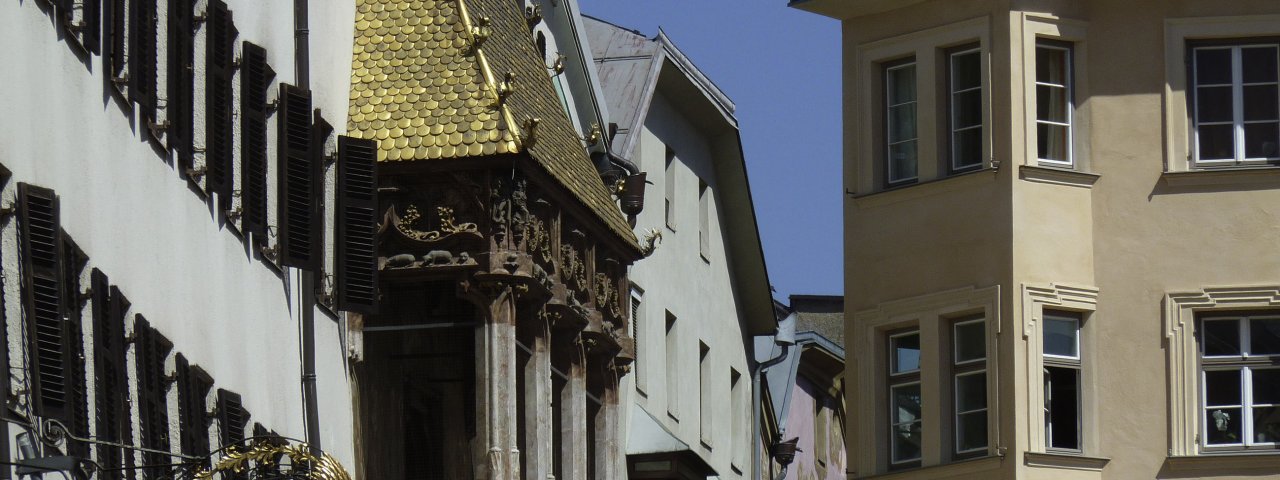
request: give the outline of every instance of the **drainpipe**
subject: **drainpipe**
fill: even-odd
[[[761,377],[765,370],[783,361],[787,356],[791,347],[795,343],[794,334],[796,319],[794,313],[789,315],[784,319],[778,322],[778,327],[774,339],[774,343],[782,347],[782,351],[777,356],[756,365],[753,374],[753,432],[752,467],[754,469],[753,480],[763,480],[763,470],[760,459],[760,451],[763,446],[761,435],[762,397],[761,386]]]
[[[299,311],[301,319],[302,341],[302,376],[301,380],[303,389],[305,433],[307,442],[313,454],[319,454],[321,450],[317,393],[315,325],[314,310],[317,304],[315,271],[297,270],[300,277],[301,297]],[[309,89],[309,39],[308,0],[294,0],[294,18],[296,81],[300,88]]]

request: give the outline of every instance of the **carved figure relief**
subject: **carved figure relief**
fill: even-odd
[[[595,285],[596,303],[596,308],[611,318],[619,320],[623,318],[617,289],[615,287],[613,279],[604,273],[597,273]]]
[[[518,244],[523,241],[526,227],[530,217],[528,205],[527,182],[523,179],[495,179],[491,195],[492,214],[491,218],[494,224],[494,237],[500,243],[504,241],[507,234],[511,234],[514,241]]]
[[[564,244],[561,248],[561,281],[578,293],[585,293],[589,287],[585,272],[585,263],[579,251],[572,244]]]
[[[538,261],[544,264],[550,264],[553,260],[553,254],[551,250],[550,235],[545,222],[540,218],[536,216],[529,217],[527,236],[527,252]]]

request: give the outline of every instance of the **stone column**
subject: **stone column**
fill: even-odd
[[[596,430],[597,445],[595,450],[597,475],[598,479],[616,479],[625,477],[625,462],[623,462],[623,470],[618,471],[618,458],[625,458],[625,453],[620,446],[624,443],[620,437],[621,429],[621,410],[618,399],[618,391],[616,385],[610,385],[603,391],[601,408],[596,419]]]
[[[477,330],[476,394],[477,406],[476,478],[482,480],[517,480],[519,465],[517,438],[515,351],[516,347],[515,316],[515,293],[511,283],[496,281],[483,282],[465,281],[460,284],[460,295],[478,305],[482,324]]]
[[[553,424],[550,338],[549,327],[543,313],[539,310],[538,334],[533,337],[530,347],[532,351],[531,360],[524,366],[525,380],[525,445],[526,469],[523,480],[546,480],[553,472],[553,429],[559,427]]]
[[[586,404],[586,373],[583,358],[580,352],[576,352],[568,370],[569,379],[560,399],[566,410],[562,413],[561,438],[563,445],[561,449],[563,474],[564,478],[559,480],[586,480],[586,417],[587,413]],[[581,348],[575,341],[571,348]]]

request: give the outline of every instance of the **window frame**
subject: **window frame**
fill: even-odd
[[[1050,400],[1049,389],[1045,389],[1044,398],[1045,407],[1044,428],[1044,447],[1046,452],[1056,453],[1083,454],[1085,441],[1084,426],[1084,396],[1083,388],[1084,364],[1083,353],[1080,348],[1084,319],[1080,312],[1045,309],[1043,315],[1046,322],[1052,315],[1056,319],[1072,319],[1075,324],[1075,357],[1044,353],[1042,348],[1042,377],[1044,385],[1048,385],[1048,368],[1070,369],[1075,371],[1075,409],[1076,413],[1075,424],[1076,448],[1053,446],[1053,426],[1049,404]]]
[[[920,85],[918,64],[915,54],[901,59],[881,63],[881,100],[883,112],[880,119],[884,126],[883,133],[883,145],[884,185],[885,189],[917,183],[920,178],[920,126],[919,115],[920,101],[919,97]],[[913,176],[895,179],[892,175],[892,151],[893,123],[890,117],[893,107],[899,106],[911,104],[915,110],[915,134],[912,139],[900,141],[895,144],[904,144],[910,142],[915,142],[916,147],[915,160],[915,166],[916,172]],[[890,72],[907,68],[911,68],[916,79],[914,86],[914,100],[896,105],[890,103],[892,97],[891,84],[889,80]]]
[[[951,453],[956,460],[980,456],[990,448],[990,433],[989,429],[990,411],[990,392],[987,387],[988,377],[988,347],[986,318],[982,315],[962,317],[951,322],[951,385],[952,405],[950,413],[952,417],[952,446]],[[984,424],[988,425],[988,438],[981,447],[961,450],[960,425],[960,416],[973,414],[983,412]],[[961,412],[959,404],[959,385],[960,377],[978,375],[983,375],[983,383],[984,401],[983,408]],[[959,337],[956,333],[960,327],[975,324],[982,325],[983,355],[979,358],[963,360],[958,359],[958,341]]]
[[[1027,113],[1034,118],[1034,150],[1037,165],[1071,169],[1077,168],[1075,144],[1076,128],[1076,101],[1075,82],[1076,68],[1075,64],[1076,52],[1075,43],[1067,40],[1052,38],[1036,37],[1032,57],[1035,63],[1031,72],[1031,92],[1033,99],[1030,105],[1033,110]],[[1042,86],[1065,89],[1066,93],[1066,103],[1065,108],[1067,119],[1066,124],[1041,119],[1038,110],[1038,89]],[[1041,82],[1036,76],[1039,60],[1038,51],[1042,48],[1063,51],[1066,57],[1064,62],[1066,67],[1063,85]],[[1067,132],[1065,140],[1066,161],[1042,158],[1039,152],[1039,127],[1042,124],[1065,127]]]
[[[988,100],[986,89],[986,83],[984,51],[980,42],[973,42],[947,49],[945,53],[946,62],[945,77],[947,147],[947,172],[951,175],[981,169],[987,163],[982,154],[986,149],[986,141],[987,119],[985,114]],[[979,129],[980,154],[978,162],[969,165],[957,166],[956,144],[955,137],[959,130]],[[957,94],[965,93],[978,90],[980,98],[978,115],[981,121],[975,126],[963,127],[959,129],[955,127],[956,120],[955,115],[957,108],[955,99]],[[978,78],[979,82],[978,86],[959,91],[955,91],[955,57],[976,54],[979,70]]]
[[[1251,121],[1244,120],[1244,107],[1243,88],[1247,86],[1274,85],[1280,90],[1280,71],[1275,82],[1265,82],[1246,85],[1242,77],[1242,49],[1253,47],[1271,47],[1276,49],[1278,70],[1280,69],[1280,36],[1264,36],[1226,39],[1203,40],[1187,39],[1185,48],[1186,88],[1186,111],[1188,126],[1188,149],[1187,156],[1191,169],[1213,169],[1236,168],[1280,164],[1280,147],[1274,157],[1252,158],[1247,156],[1244,129],[1249,123],[1280,123],[1280,113],[1275,120]],[[1197,81],[1197,52],[1204,50],[1217,50],[1228,49],[1231,53],[1231,118],[1233,150],[1232,158],[1202,160],[1200,156],[1200,85]],[[1215,125],[1226,124],[1220,121],[1208,123]],[[1210,84],[1210,86],[1228,86],[1224,84]],[[1276,112],[1280,112],[1279,104]]]
[[[923,438],[920,445],[920,451],[914,458],[898,459],[896,445],[894,441],[895,429],[902,425],[919,424],[919,431],[923,437],[924,425],[923,419],[924,413],[924,403],[923,399],[924,391],[920,366],[918,361],[916,368],[911,370],[895,371],[896,364],[894,348],[895,339],[914,335],[922,341],[923,337],[920,327],[912,327],[886,334],[886,340],[887,352],[885,390],[888,397],[886,403],[888,414],[886,418],[887,432],[889,448],[887,449],[889,465],[891,470],[917,467],[921,465],[925,448]],[[921,397],[920,405],[921,415],[908,422],[897,422],[894,395],[896,389],[913,386],[918,390]]]
[[[1255,442],[1253,410],[1258,407],[1280,407],[1280,403],[1264,404],[1254,404],[1252,377],[1254,370],[1280,370],[1280,353],[1256,355],[1252,353],[1250,321],[1257,319],[1280,320],[1280,311],[1270,310],[1254,311],[1221,311],[1205,312],[1196,318],[1196,349],[1199,386],[1196,411],[1198,430],[1198,446],[1205,452],[1280,452],[1280,440],[1273,442]],[[1240,424],[1241,442],[1210,444],[1206,415],[1211,407],[1224,408],[1239,408],[1241,413]],[[1204,337],[1206,330],[1203,325],[1208,322],[1235,322],[1239,343],[1240,355],[1206,355]],[[1240,371],[1240,400],[1238,405],[1209,405],[1207,374],[1211,371]]]

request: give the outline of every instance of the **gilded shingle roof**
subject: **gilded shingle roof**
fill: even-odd
[[[600,219],[606,227],[633,249],[638,248],[635,236],[599,175],[561,103],[541,54],[536,49],[519,2],[508,0],[357,0],[349,130],[352,136],[379,139],[379,161],[416,161],[524,152]],[[533,135],[527,138],[520,122],[530,118],[540,119]],[[500,98],[499,91],[513,74],[513,87]]]
[[[503,111],[494,88],[486,81],[482,64],[468,46],[471,39],[455,0],[358,0],[353,54],[348,131],[351,136],[379,140],[378,160],[383,161],[438,159],[514,152],[518,150],[517,142],[502,117]]]

